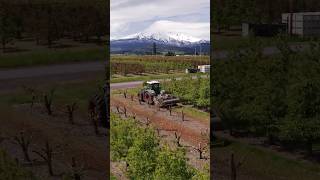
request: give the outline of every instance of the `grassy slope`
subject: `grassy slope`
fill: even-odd
[[[314,164],[309,162],[305,162],[297,160],[292,160],[274,153],[267,150],[259,149],[250,145],[245,145],[241,143],[236,142],[232,142],[230,146],[224,147],[218,147],[214,149],[216,159],[222,159],[220,157],[229,158],[231,153],[235,154],[236,163],[240,161],[238,160],[244,159],[243,164],[240,168],[238,173],[240,178],[238,179],[244,179],[240,177],[246,175],[247,176],[260,179],[272,179],[279,180],[277,179],[295,180],[306,179],[311,180],[315,180],[320,178],[320,164]],[[229,165],[229,161],[225,162]]]

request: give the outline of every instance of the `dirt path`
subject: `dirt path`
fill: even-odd
[[[181,114],[173,113],[171,117],[169,113],[166,109],[160,109],[160,111],[152,106],[150,107],[146,104],[140,105],[137,100],[131,101],[130,99],[126,99],[118,95],[114,95],[116,96],[112,96],[110,102],[112,107],[118,106],[122,111],[124,107],[126,107],[128,114],[132,115],[134,114],[142,119],[148,119],[157,127],[163,130],[170,131],[177,131],[181,133],[181,138],[188,142],[194,146],[196,146],[200,143],[206,143],[202,134],[208,130],[209,126],[209,122],[200,121],[191,117],[185,116],[185,120],[182,121]]]

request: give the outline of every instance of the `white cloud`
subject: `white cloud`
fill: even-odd
[[[179,23],[187,23],[182,25],[188,25],[185,31],[197,31],[189,24],[195,23],[198,27],[200,22],[208,24],[210,20],[209,18],[210,10],[210,0],[111,0],[111,37],[116,38],[124,36],[138,32],[143,30],[148,27],[155,22],[163,20],[178,21],[174,26],[176,27]],[[208,30],[207,36],[210,30],[208,26],[207,32]],[[201,34],[206,34],[203,32],[198,32]],[[166,24],[169,25],[170,23]]]
[[[177,22],[173,21],[161,20],[162,21],[157,21],[151,25],[151,26],[144,30],[144,32],[150,33],[155,32],[153,33],[160,32],[165,32],[180,33],[197,38],[207,40],[209,40],[210,34],[210,24],[208,23],[187,22]]]

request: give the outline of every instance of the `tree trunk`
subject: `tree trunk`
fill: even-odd
[[[231,180],[236,180],[237,179],[236,166],[234,160],[234,154],[231,154]]]
[[[52,160],[48,159],[48,162],[47,160],[49,174],[52,176],[54,175],[53,172],[52,164]]]
[[[5,38],[2,38],[2,43],[3,53],[5,53],[6,47],[6,42]]]
[[[306,144],[307,151],[309,156],[312,156],[313,154],[313,145],[312,140],[308,140]]]
[[[25,161],[30,162],[31,162],[31,160],[28,152],[28,148],[24,146],[23,148],[22,146],[23,150]]]

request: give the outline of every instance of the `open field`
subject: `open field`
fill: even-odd
[[[94,48],[90,49],[77,49],[61,50],[55,51],[47,50],[39,52],[31,52],[20,54],[0,55],[0,68],[3,69],[14,68],[19,67],[34,66],[47,65],[58,64],[73,63],[77,62],[100,61],[104,61],[106,56],[104,48]]]
[[[182,73],[174,73],[170,74],[160,73],[144,73],[140,75],[133,74],[129,74],[125,76],[121,75],[113,75],[111,78],[111,83],[119,83],[123,82],[138,81],[144,81],[158,79],[165,79],[173,77],[181,77],[190,76],[190,74]]]
[[[95,43],[77,42],[70,40],[63,39],[65,40],[56,41],[57,47],[50,48],[40,45],[36,45],[34,41],[20,42],[16,42],[13,46],[16,50],[12,52],[0,53],[0,69],[6,69],[11,68],[31,66],[48,65],[54,64],[73,63],[77,62],[100,61],[105,61],[107,54],[106,47]]]
[[[131,56],[119,55],[115,55],[111,57],[111,75],[121,75],[126,76],[130,74],[134,74],[139,75],[146,73],[163,73],[167,74],[174,73],[184,73],[186,68],[194,68],[199,65],[210,64],[209,56]]]
[[[314,180],[319,179],[320,175],[319,172],[320,168],[319,164],[297,160],[295,160],[271,151],[266,148],[257,147],[254,145],[249,145],[245,143],[231,141],[229,145],[224,146],[219,146],[213,147],[213,161],[214,165],[212,171],[213,177],[217,179],[230,179],[231,175],[230,170],[231,154],[234,154],[236,164],[241,163],[241,166],[237,169],[238,179],[241,180],[253,180],[257,179],[266,180],[272,179],[277,180],[298,180],[303,179]]]

